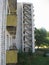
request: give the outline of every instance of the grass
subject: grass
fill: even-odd
[[[43,55],[35,54],[37,53],[33,54],[23,53],[18,53],[18,65],[49,65],[49,57],[44,57]]]

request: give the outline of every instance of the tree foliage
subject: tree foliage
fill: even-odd
[[[47,34],[47,31],[43,28],[39,29],[35,28],[35,37],[36,41],[35,42],[38,47],[45,42]]]

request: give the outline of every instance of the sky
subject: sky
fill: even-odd
[[[16,0],[19,2],[28,2],[33,3],[34,9],[34,13],[35,17],[34,15],[34,21],[35,27],[40,28],[45,28],[48,32],[49,30],[49,0]]]

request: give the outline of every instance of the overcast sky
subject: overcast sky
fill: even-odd
[[[34,24],[35,22],[35,27],[39,28],[44,27],[48,32],[49,30],[49,0],[16,0],[19,2],[29,2],[33,3],[34,7],[34,13],[35,15],[34,20],[35,18]]]

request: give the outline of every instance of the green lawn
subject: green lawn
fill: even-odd
[[[18,65],[49,65],[49,57],[43,57],[45,56],[41,55],[36,54],[38,55],[34,54],[29,54],[23,53],[19,53],[18,56]]]

